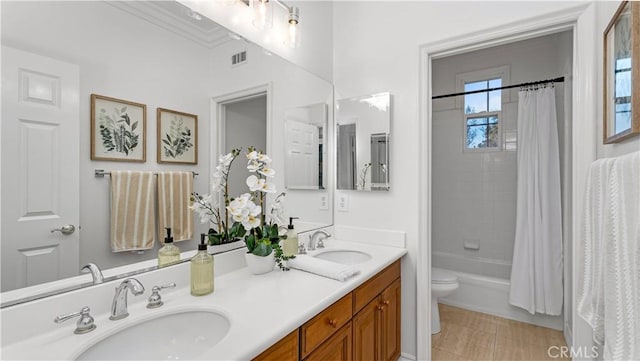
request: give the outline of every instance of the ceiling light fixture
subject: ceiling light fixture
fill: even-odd
[[[252,22],[255,27],[262,30],[270,28],[273,26],[273,15],[272,2],[283,8],[287,12],[286,21],[287,19],[286,33],[284,43],[290,47],[295,48],[299,47],[301,43],[300,15],[299,9],[294,6],[290,6],[280,0],[252,0],[251,5],[253,9],[253,18]]]
[[[254,0],[251,2],[253,9],[253,17],[252,24],[257,28],[261,30],[268,29],[272,27],[273,23],[273,16],[272,7],[268,0]]]

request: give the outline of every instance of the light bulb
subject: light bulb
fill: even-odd
[[[253,0],[254,14],[252,23],[256,28],[261,29],[270,28],[272,25],[272,10],[268,0]]]
[[[299,21],[299,11],[297,7],[292,7],[290,10],[287,31],[287,37],[286,44],[292,48],[296,48],[300,46],[301,40],[301,31]]]

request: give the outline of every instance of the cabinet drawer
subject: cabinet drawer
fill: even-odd
[[[298,350],[299,330],[297,329],[263,352],[260,355],[253,359],[253,361],[298,361]]]
[[[301,356],[304,358],[319,345],[349,321],[352,315],[352,294],[350,293],[320,313],[301,327]]]
[[[350,322],[338,331],[328,340],[323,343],[303,361],[352,361],[352,327]]]
[[[390,284],[396,279],[400,277],[400,260],[398,260],[379,273],[371,279],[356,289],[353,293],[354,294],[353,313],[355,314],[366,305],[374,298],[378,295]]]

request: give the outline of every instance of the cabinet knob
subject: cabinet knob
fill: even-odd
[[[376,308],[378,309],[376,310],[382,311],[383,310],[383,306],[382,305],[378,305]]]
[[[330,319],[328,322],[330,326],[332,326],[334,328],[338,327],[337,326],[337,321],[334,319]]]
[[[384,303],[383,304],[387,306],[390,304],[390,301],[386,300],[382,302]]]

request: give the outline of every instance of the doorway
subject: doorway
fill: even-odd
[[[241,158],[250,146],[259,151],[267,152],[267,94],[263,92],[227,102],[222,105],[223,123],[224,135],[221,146],[223,155],[233,149],[242,149]],[[232,163],[228,181],[229,195],[237,195],[245,193],[249,191],[246,181],[246,163],[240,158]]]

